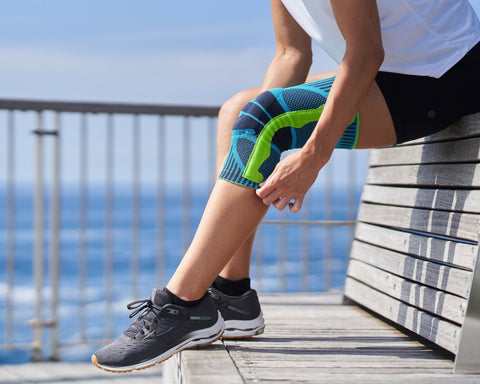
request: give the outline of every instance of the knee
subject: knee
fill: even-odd
[[[241,111],[233,129],[253,129],[257,135],[262,129],[275,117],[285,112],[278,100],[278,95],[281,90],[280,88],[260,93],[256,98],[247,103]]]
[[[260,89],[256,88],[254,89],[247,89],[239,92],[233,96],[228,99],[221,107],[219,113],[219,119],[231,121],[235,122],[244,106],[258,95]]]
[[[239,92],[227,100],[222,106],[219,112],[218,119],[217,144],[217,170],[220,168],[229,149],[231,141],[232,129],[243,107],[250,101],[260,92],[259,88],[255,89],[249,89]]]

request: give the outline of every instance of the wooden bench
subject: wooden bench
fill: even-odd
[[[463,118],[444,131],[426,138],[390,148],[371,150],[370,164],[360,206],[345,287],[345,297],[440,346],[456,355],[455,372],[480,372],[480,354],[477,349],[480,344],[480,282],[473,278],[477,261],[480,212],[480,113]]]
[[[480,373],[480,292],[478,232],[477,224],[480,219],[480,113],[463,118],[441,133],[402,145],[371,151],[370,165],[360,207],[343,296],[346,303],[359,305],[341,305],[341,293],[336,294],[260,296],[267,324],[265,334],[252,340],[229,340],[218,343],[206,350],[182,351],[166,363],[165,376],[172,383],[208,383],[293,382],[316,383],[325,380],[332,383],[381,382],[392,381],[392,374],[401,383],[478,383],[480,376],[469,373]],[[454,378],[451,374],[453,369],[452,354],[456,356]]]

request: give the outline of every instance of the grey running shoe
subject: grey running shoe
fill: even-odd
[[[225,330],[222,338],[243,338],[250,337],[264,333],[265,325],[258,298],[257,292],[251,289],[239,296],[229,296],[210,286],[208,292],[214,301],[224,320],[225,324]]]
[[[224,330],[224,322],[214,303],[209,295],[205,295],[201,302],[193,307],[182,307],[172,304],[167,292],[154,288],[150,299],[131,302],[126,308],[133,310],[130,317],[140,314],[126,331],[114,341],[96,352],[92,356],[92,363],[99,368],[112,372],[126,372],[143,369],[152,366],[169,358],[175,353],[188,348],[208,345],[220,338]]]

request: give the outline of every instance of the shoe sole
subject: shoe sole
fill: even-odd
[[[261,313],[258,317],[252,320],[229,320],[225,321],[225,330],[222,336],[222,339],[234,339],[247,338],[262,334],[264,333],[265,326],[263,316]]]
[[[145,369],[161,363],[167,360],[175,354],[186,349],[205,347],[211,344],[221,338],[225,328],[223,320],[219,313],[219,317],[216,323],[212,327],[202,330],[197,331],[193,333],[193,338],[186,340],[181,344],[174,347],[160,355],[150,360],[134,365],[123,367],[115,367],[99,364],[94,353],[92,356],[90,361],[97,367],[108,372],[115,373],[126,373]],[[208,332],[209,336],[204,336],[204,332]]]

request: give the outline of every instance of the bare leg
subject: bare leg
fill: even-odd
[[[230,146],[232,128],[241,110],[248,102],[256,97],[260,91],[260,87],[243,91],[237,94],[227,101],[221,108],[218,119],[217,148],[217,176],[220,171]],[[238,280],[249,277],[252,250],[255,237],[255,230],[244,242],[233,255],[230,260],[220,273],[222,277],[232,280]]]
[[[201,298],[212,282],[239,248],[253,232],[269,208],[256,195],[254,190],[245,188],[224,181],[218,180],[213,190],[194,238],[182,261],[167,286],[169,290],[181,298],[187,300],[195,300]]]

